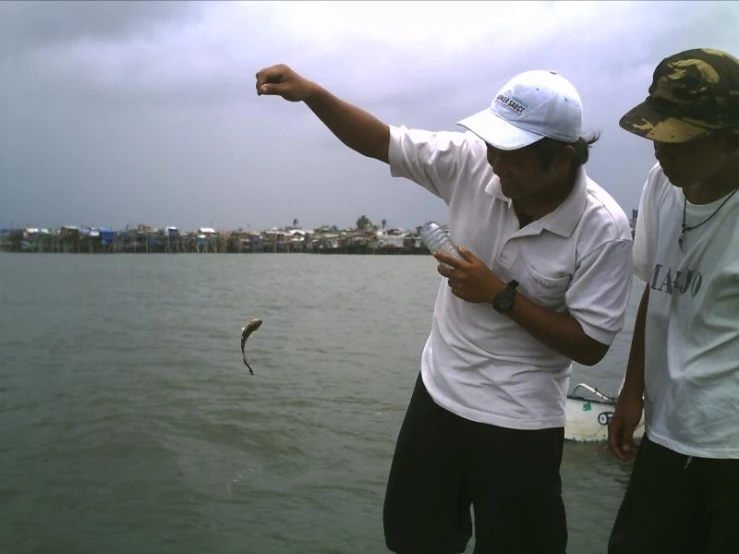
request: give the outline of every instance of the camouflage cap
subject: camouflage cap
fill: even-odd
[[[655,70],[647,99],[623,115],[619,123],[622,128],[637,135],[659,142],[678,143],[690,141],[713,131],[739,126],[739,59],[724,51],[709,49],[692,49],[675,54],[662,60]]]

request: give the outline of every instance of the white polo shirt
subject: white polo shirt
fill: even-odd
[[[647,434],[651,440],[681,454],[698,457],[739,459],[739,193],[702,205],[687,204],[682,190],[672,185],[658,164],[653,167],[644,188],[638,216],[633,253],[635,274],[650,286],[646,320],[645,363],[645,421]],[[679,244],[684,207],[687,226],[705,223],[685,234],[682,250]]]
[[[486,144],[471,133],[426,131],[392,126],[389,157],[392,176],[410,178],[444,200],[449,207],[449,223],[452,241],[474,253],[505,282],[515,279],[520,283],[518,290],[529,299],[553,311],[568,313],[577,320],[587,335],[608,345],[622,328],[631,286],[632,237],[627,217],[618,204],[581,169],[572,193],[555,211],[521,229],[512,202],[501,193],[500,184],[488,162]],[[490,304],[469,303],[454,296],[443,277],[437,295],[431,330],[422,353],[421,368],[422,379],[434,401],[455,414],[474,421],[520,430],[565,426],[565,403],[572,361],[544,345],[508,317],[495,311]]]

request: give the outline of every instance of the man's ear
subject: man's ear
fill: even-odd
[[[570,166],[571,161],[575,154],[575,149],[573,145],[568,145],[563,148],[558,149],[554,159],[554,164],[557,169],[565,168]]]

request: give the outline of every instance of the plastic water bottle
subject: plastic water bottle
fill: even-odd
[[[430,252],[441,252],[463,261],[464,259],[459,252],[446,231],[436,222],[429,222],[421,228],[421,236],[422,240]]]

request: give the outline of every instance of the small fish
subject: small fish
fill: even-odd
[[[250,318],[245,327],[242,327],[241,342],[240,340],[244,364],[249,368],[250,375],[255,375],[251,367],[247,361],[245,353],[245,344],[248,337],[262,325],[263,321],[258,318]]]

